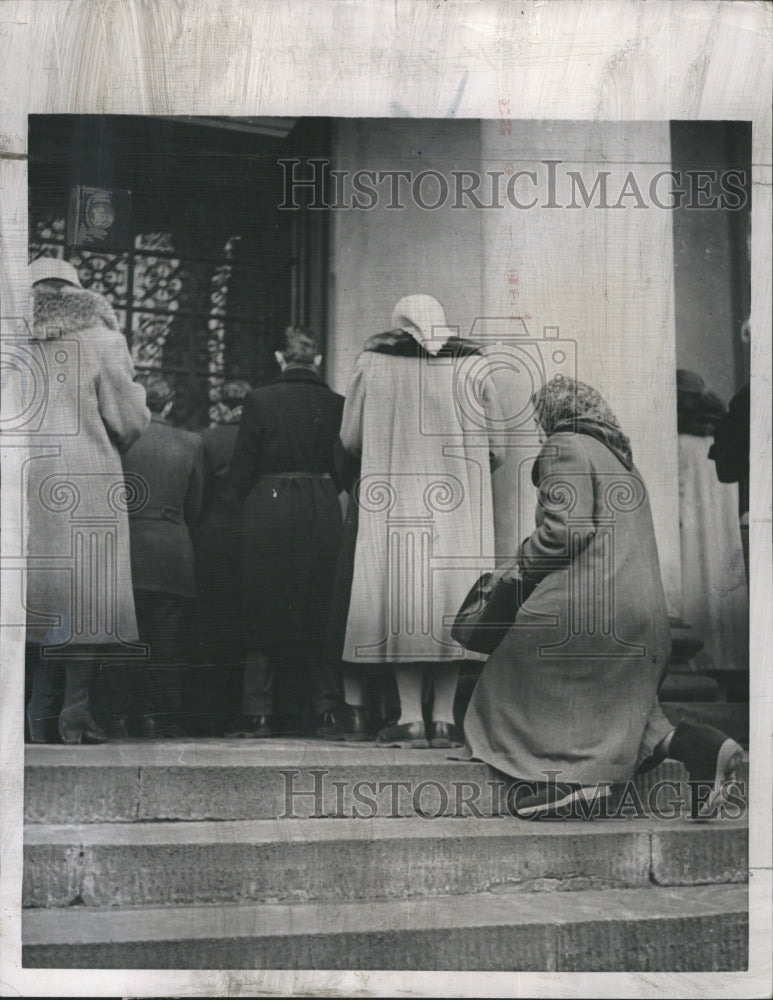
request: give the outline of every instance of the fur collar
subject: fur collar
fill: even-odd
[[[427,358],[432,357],[410,334],[400,329],[396,329],[372,336],[366,341],[363,350],[369,352],[373,352],[402,357]],[[458,357],[479,354],[480,350],[479,346],[471,341],[455,337],[450,337],[439,351],[436,357]]]
[[[117,332],[119,328],[117,318],[106,297],[94,292],[74,288],[63,293],[40,290],[34,290],[33,319],[32,338],[38,340],[57,339],[62,336],[72,335],[96,326],[106,326],[109,330]]]

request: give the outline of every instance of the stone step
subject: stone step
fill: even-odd
[[[26,827],[23,906],[40,908],[90,906],[168,905],[404,898],[513,891],[523,897],[536,892],[741,882],[748,878],[746,819],[708,822],[627,819],[533,823],[512,818],[464,819],[454,818],[414,819],[345,819],[130,823],[126,824],[34,825]]]
[[[558,894],[489,893],[408,900],[259,905],[94,909],[79,906],[62,911],[24,911],[22,925],[24,966],[64,968],[223,969],[390,969],[420,970],[693,972],[745,970],[748,947],[748,899],[745,885],[718,885],[683,888],[651,888],[611,891],[588,890]]]
[[[507,795],[513,784],[483,764],[449,759],[450,750],[403,751],[379,748],[372,744],[338,744],[309,740],[226,741],[213,739],[166,742],[123,741],[94,747],[28,746],[25,753],[25,823],[30,824],[137,822],[153,820],[254,820],[286,817],[377,816],[383,818],[424,814],[474,817],[511,813]],[[689,813],[690,791],[684,784],[688,774],[678,762],[668,760],[648,774],[637,777],[628,798],[639,799],[647,815],[672,808],[680,800],[684,814]],[[745,800],[748,765],[744,765],[734,795]],[[678,788],[659,783],[680,781]]]

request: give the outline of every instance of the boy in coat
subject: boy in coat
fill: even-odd
[[[159,375],[150,375],[145,381],[147,403],[152,415],[149,429],[124,456],[124,471],[132,498],[129,511],[133,587],[140,641],[148,645],[148,658],[142,663],[116,663],[105,666],[104,679],[105,706],[110,716],[107,729],[115,737],[127,736],[134,697],[141,720],[141,734],[149,738],[173,738],[187,735],[180,725],[183,671],[189,664],[187,615],[195,595],[193,547],[189,531],[199,522],[202,508],[203,474],[203,446],[199,435],[172,426],[165,420],[175,400],[171,388]]]

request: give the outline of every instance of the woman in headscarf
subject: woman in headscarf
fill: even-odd
[[[370,338],[358,359],[347,391],[340,436],[345,449],[362,463],[355,495],[359,509],[352,585],[343,651],[345,705],[341,727],[345,739],[365,738],[367,729],[363,699],[363,669],[387,663],[393,666],[400,702],[400,717],[380,730],[376,742],[389,747],[461,746],[464,738],[454,719],[454,701],[459,668],[466,654],[450,636],[450,623],[472,584],[493,559],[494,547],[490,471],[502,459],[492,431],[501,427],[501,405],[486,361],[475,345],[451,335],[442,306],[434,297],[421,294],[401,298],[392,314],[392,330]],[[425,723],[421,694],[426,681],[433,691],[430,728]]]
[[[101,659],[127,653],[127,647],[141,657],[132,587],[128,510],[143,501],[144,484],[137,479],[125,480],[121,457],[151,422],[144,388],[133,381],[133,362],[113,309],[102,295],[83,289],[74,265],[54,258],[39,258],[30,265],[29,278],[33,291],[33,323],[30,341],[30,373],[41,401],[38,424],[29,433],[30,458],[25,467],[28,524],[27,641],[35,656],[32,692],[27,711],[31,742],[55,742],[55,730],[65,743],[102,743],[107,738],[91,714],[89,689],[93,665]],[[57,705],[55,672],[65,663],[65,690],[61,708]]]
[[[470,754],[512,777],[531,783],[531,792],[519,801],[520,816],[544,815],[582,798],[589,802],[605,793],[596,784],[630,780],[639,765],[651,766],[668,755],[686,763],[692,779],[712,783],[712,806],[727,775],[738,762],[742,749],[718,730],[681,723],[675,730],[660,710],[657,694],[670,654],[670,633],[647,489],[634,464],[630,443],[605,400],[590,386],[559,375],[534,394],[535,417],[544,442],[531,474],[538,493],[535,531],[521,544],[515,568],[531,592],[520,608],[514,624],[486,664],[471,699],[464,725]]]

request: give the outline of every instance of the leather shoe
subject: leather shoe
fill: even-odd
[[[340,726],[343,740],[347,742],[371,742],[374,738],[371,733],[368,713],[366,707],[344,704]]]
[[[88,712],[80,709],[74,710],[63,710],[60,714],[58,724],[59,735],[64,744],[101,744],[107,742],[107,735],[95,722]]]
[[[147,739],[180,739],[187,738],[188,734],[182,727],[172,721],[157,717],[151,716],[146,716],[142,722],[142,736]]]
[[[316,720],[315,733],[316,737],[332,741],[342,741],[344,738],[338,721],[337,714],[330,710],[327,710],[319,715]]]
[[[29,742],[33,744],[47,744],[60,742],[57,718],[35,719],[29,718],[28,712]]]
[[[429,744],[426,735],[426,729],[423,720],[404,724],[392,724],[385,727],[379,732],[376,738],[377,745],[385,747],[394,747],[404,749],[421,749],[428,748]]]
[[[254,738],[266,738],[272,736],[272,715],[260,715],[251,717],[243,716],[238,719],[227,727],[224,734],[225,738],[237,738],[241,739]]]
[[[462,747],[465,743],[464,736],[460,727],[454,724],[443,721],[433,721],[431,725],[430,740],[429,744],[431,748],[449,748]]]

